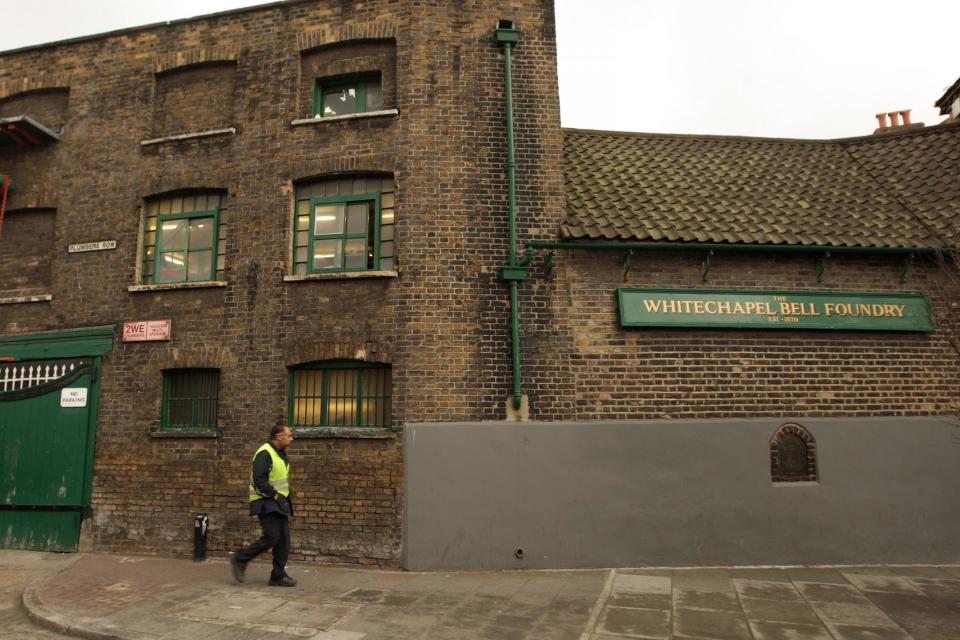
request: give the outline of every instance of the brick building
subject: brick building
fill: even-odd
[[[950,125],[840,141],[794,141],[576,131],[560,129],[553,7],[545,2],[291,1],[0,53],[0,172],[8,190],[0,246],[0,420],[5,465],[15,470],[0,483],[2,545],[169,554],[189,553],[195,513],[210,515],[210,549],[220,554],[256,532],[243,507],[250,457],[269,427],[281,421],[294,426],[294,559],[416,568],[578,566],[649,564],[956,560],[956,479],[948,467],[958,364],[953,338],[956,278],[943,250],[953,245],[960,184],[953,169],[960,154],[960,128]],[[669,318],[634,317],[647,303],[695,310]],[[516,224],[510,224],[511,149],[516,157]],[[706,324],[696,304],[723,315],[727,324]],[[833,319],[812,316],[832,304]]]

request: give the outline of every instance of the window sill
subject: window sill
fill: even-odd
[[[302,428],[293,430],[293,434],[296,439],[321,439],[332,438],[355,439],[395,439],[397,435],[396,429],[381,427],[320,427],[316,428]]]
[[[396,109],[389,109],[337,116],[303,118],[291,121],[291,126],[311,125],[360,119],[393,116],[397,116],[400,112]]]
[[[819,486],[819,481],[793,481],[775,480],[771,482],[773,487],[808,487]]]
[[[187,289],[211,288],[228,287],[227,281],[203,281],[201,282],[167,283],[144,285],[132,285],[126,289],[131,293]]]
[[[152,438],[157,438],[161,439],[166,438],[218,438],[220,434],[218,430],[174,431],[151,431],[147,434]]]
[[[236,135],[236,128],[232,127],[181,134],[139,141],[141,146],[147,146],[171,142],[190,140],[208,137],[227,135]]]
[[[299,275],[287,275],[283,277],[284,282],[302,282],[307,281],[330,280],[360,279],[365,278],[397,278],[399,274],[395,269],[390,271],[369,271],[347,272],[336,272]]]
[[[28,293],[31,290],[7,290],[5,291],[0,291],[0,305],[13,304],[33,303],[38,302],[48,302],[52,300],[52,294]]]

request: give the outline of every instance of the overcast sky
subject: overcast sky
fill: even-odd
[[[568,127],[637,131],[826,138],[871,134],[876,125],[875,112],[913,108],[913,120],[933,124],[943,119],[931,105],[960,74],[956,54],[960,3],[935,0],[556,0],[562,121]],[[0,50],[262,3],[239,0],[0,0]]]

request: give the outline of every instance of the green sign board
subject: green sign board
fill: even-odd
[[[930,302],[923,293],[838,292],[698,289],[653,289],[619,288],[618,293],[621,325],[625,327],[691,327],[714,328],[853,330],[890,331],[934,331]]]

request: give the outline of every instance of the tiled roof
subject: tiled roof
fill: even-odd
[[[953,243],[960,216],[960,127],[948,125],[901,133],[831,141],[769,139],[564,130],[564,163],[567,213],[560,231],[566,239],[878,247],[936,247]]]

